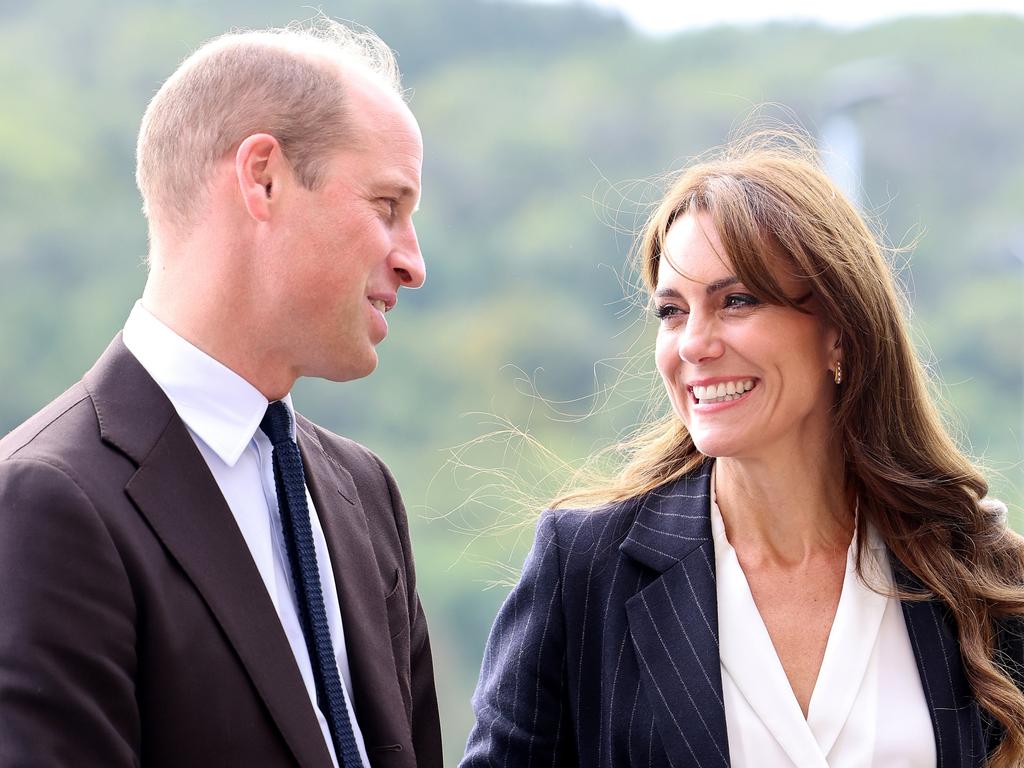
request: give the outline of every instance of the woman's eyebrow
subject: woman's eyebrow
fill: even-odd
[[[723,277],[708,284],[706,288],[706,294],[711,295],[726,288],[741,282],[737,276],[731,275],[732,276]]]
[[[741,283],[739,278],[733,275],[714,280],[706,286],[706,294],[710,296],[730,286]],[[654,298],[682,298],[682,294],[674,288],[666,287],[655,290]]]

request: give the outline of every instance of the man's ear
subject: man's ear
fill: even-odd
[[[249,215],[258,221],[264,222],[270,219],[275,186],[280,186],[288,167],[278,140],[270,134],[258,133],[249,136],[241,142],[235,156],[235,174],[242,200]]]

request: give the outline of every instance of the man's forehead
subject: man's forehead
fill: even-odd
[[[420,194],[420,178],[423,153],[420,129],[411,111],[402,98],[390,85],[359,67],[346,69],[340,61],[335,63],[339,73],[339,86],[345,90],[347,135],[335,158],[343,164],[355,157],[359,158],[363,184],[370,188],[372,193],[411,199],[417,204]]]
[[[350,74],[340,83],[346,92],[347,117],[362,142],[387,146],[396,145],[398,149],[419,155],[422,151],[422,141],[419,126],[411,111],[400,95],[389,88],[357,74]]]
[[[365,63],[340,54],[326,63],[335,70],[339,85],[345,92],[346,98],[352,101],[359,101],[380,106],[405,107],[405,102],[401,93],[381,75],[369,69]]]

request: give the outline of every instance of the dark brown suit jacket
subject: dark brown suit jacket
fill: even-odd
[[[285,634],[246,544],[202,456],[169,400],[117,337],[82,381],[0,441],[0,766],[216,766],[329,768],[331,760]],[[298,441],[336,575],[359,721],[374,768],[442,765],[439,723],[427,629],[417,593],[405,511],[390,473],[371,452],[298,417]]]

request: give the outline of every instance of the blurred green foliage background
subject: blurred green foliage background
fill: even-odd
[[[344,385],[301,382],[295,401],[314,420],[369,445],[393,467],[410,510],[423,600],[431,621],[449,762],[457,760],[472,718],[468,703],[490,621],[506,589],[487,587],[514,576],[530,539],[533,510],[519,502],[551,493],[562,475],[514,432],[467,444],[494,429],[523,428],[566,461],[578,460],[634,423],[651,382],[650,330],[634,300],[626,257],[644,204],[658,196],[657,176],[728,138],[758,104],[775,103],[767,114],[797,120],[815,135],[842,104],[863,138],[863,201],[867,212],[890,244],[918,243],[895,260],[913,307],[912,326],[963,447],[989,468],[994,493],[1010,503],[1013,524],[1024,529],[1021,430],[1024,425],[1024,75],[1024,17],[984,16],[900,20],[845,32],[805,24],[713,29],[654,39],[637,34],[618,19],[578,5],[546,6],[478,0],[357,0],[322,4],[324,13],[372,26],[397,52],[425,140],[424,196],[417,224],[429,272],[426,288],[403,297],[373,377]],[[277,0],[102,0],[10,2],[0,2],[0,271],[0,435],[28,416],[81,375],[120,327],[144,282],[145,227],[133,181],[134,138],[145,104],[178,61],[205,39],[229,28],[278,25],[311,16],[310,8]]]

